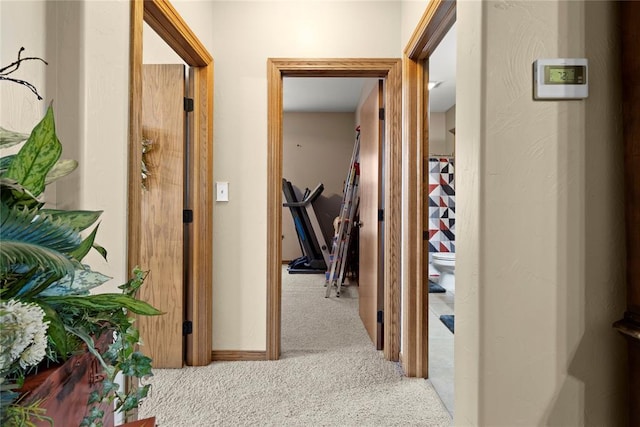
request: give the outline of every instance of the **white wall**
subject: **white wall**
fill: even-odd
[[[516,426],[547,425],[625,425],[624,341],[610,326],[624,312],[624,272],[621,125],[617,56],[619,50],[614,2],[579,1],[511,2],[458,2],[458,60],[456,158],[457,234],[455,372],[456,425]],[[532,101],[531,74],[533,60],[542,57],[588,57],[590,62],[590,95],[586,101]]]

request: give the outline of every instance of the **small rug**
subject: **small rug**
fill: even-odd
[[[440,319],[447,328],[453,333],[454,333],[454,315],[442,315],[441,314]]]
[[[429,293],[445,293],[446,291],[443,287],[436,283],[430,280],[429,281]]]

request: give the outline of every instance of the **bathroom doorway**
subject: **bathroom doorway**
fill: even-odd
[[[428,194],[425,209],[427,214],[428,240],[428,273],[429,289],[428,320],[429,328],[428,377],[450,413],[454,413],[454,342],[455,320],[455,246],[456,230],[455,176],[456,46],[456,28],[455,23],[425,62],[424,67],[428,70],[429,100],[428,123],[428,160],[425,181],[428,181]]]
[[[409,376],[429,378],[429,302],[430,298],[429,285],[429,178],[428,172],[429,146],[429,105],[430,91],[429,59],[456,21],[456,3],[445,0],[432,0],[428,5],[404,50],[403,71],[403,81],[404,151],[409,161],[406,166],[406,187],[408,203],[406,209],[407,230],[404,257],[408,262],[403,281],[403,318],[403,335],[412,338],[406,342],[412,345],[403,345],[403,365]]]

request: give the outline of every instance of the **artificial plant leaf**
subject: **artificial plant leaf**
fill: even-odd
[[[48,288],[51,284],[55,282],[61,278],[61,276],[51,272],[52,271],[42,271],[42,269],[37,269],[34,279],[30,281],[29,285],[23,288],[18,295],[19,296],[24,299],[30,299],[36,296],[43,291]]]
[[[77,248],[81,242],[81,237],[76,230],[61,222],[39,214],[37,209],[30,209],[15,207],[10,208],[1,203],[0,208],[0,227],[2,231],[0,235],[0,277],[4,276],[10,269],[12,265],[23,264],[30,267],[36,266],[59,275],[61,277],[73,273],[78,263],[71,259],[67,254]]]
[[[50,104],[44,117],[36,126],[29,137],[12,162],[5,174],[6,177],[14,179],[36,196],[40,195],[43,191],[45,187],[45,179],[48,173],[58,160],[61,154],[62,147],[56,135],[54,118],[52,106]]]
[[[7,196],[10,200],[6,200],[5,195],[4,189],[13,190],[19,193],[22,193],[35,201],[39,203],[43,202],[43,195],[40,195],[40,197],[35,196],[27,189],[19,183],[14,179],[2,176],[0,179],[0,188],[3,194],[2,201],[12,206],[21,200],[15,200],[15,197],[12,191],[6,192]]]
[[[25,264],[31,266],[40,266],[45,269],[48,269],[61,276],[73,272],[76,264],[63,254],[57,251],[41,246],[20,242],[10,242],[2,241],[0,252],[0,277],[4,276],[10,265],[15,264]]]
[[[70,255],[77,260],[80,261],[82,260],[93,246],[93,244],[98,229],[97,225],[90,234],[90,235],[85,238],[78,247],[71,252],[70,251]]]
[[[99,245],[94,242],[93,247],[106,261],[107,259],[107,250],[103,247]]]
[[[138,300],[127,295],[110,293],[80,296],[75,296],[71,295],[65,296],[59,296],[43,297],[43,300],[51,304],[61,304],[91,310],[98,312],[105,311],[110,311],[125,308],[134,313],[144,315],[159,315],[163,313],[144,301]]]
[[[90,290],[107,282],[112,278],[101,273],[88,269],[77,269],[73,277],[66,276],[51,285],[39,294],[43,296],[80,295],[88,295]]]
[[[33,282],[38,271],[38,266],[29,267],[24,265],[13,266],[2,277],[3,286],[0,289],[0,296],[3,300],[7,300],[16,296],[25,289],[29,289],[37,285]]]
[[[28,139],[29,135],[22,133],[13,131],[0,127],[0,148],[4,149],[18,144]]]
[[[81,339],[87,345],[87,350],[97,358],[103,368],[107,370],[107,365],[103,359],[99,351],[96,349],[93,338],[85,332],[77,328],[72,327],[65,324],[65,330]]]
[[[129,295],[133,297],[137,294],[138,289],[142,286],[148,274],[148,271],[144,271],[137,266],[135,266],[133,270],[133,277],[122,285],[118,286],[119,289],[122,289],[124,294]]]
[[[87,403],[89,405],[94,404],[92,403],[97,403],[101,402],[102,398],[102,397],[98,391],[92,391],[89,395],[89,397]]]
[[[66,360],[76,346],[74,340],[71,340],[69,335],[67,333],[63,322],[57,312],[49,305],[41,301],[37,301],[37,304],[42,308],[45,313],[44,321],[49,321],[48,335],[53,348],[57,354],[59,356],[64,360]]]
[[[75,160],[69,159],[64,159],[58,161],[48,173],[45,179],[45,186],[63,177],[68,175],[76,169],[79,163]]]
[[[11,154],[13,155],[8,155],[0,158],[0,176],[6,171],[11,163],[15,157],[15,154]]]
[[[80,231],[84,230],[94,224],[101,215],[103,211],[94,211],[76,210],[72,211],[48,209],[41,209],[40,212],[49,216],[53,219],[56,219]]]

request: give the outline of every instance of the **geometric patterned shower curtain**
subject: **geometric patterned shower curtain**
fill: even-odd
[[[428,231],[429,235],[429,252],[455,252],[455,199],[454,176],[454,159],[446,157],[431,157],[429,161],[429,225]]]

